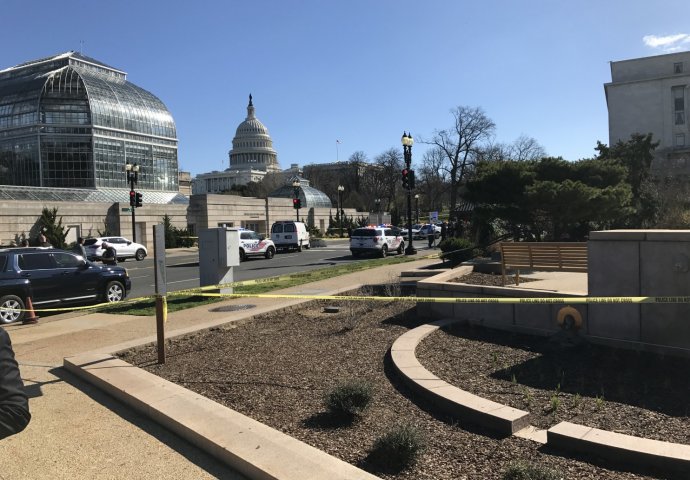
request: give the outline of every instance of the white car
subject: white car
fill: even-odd
[[[419,237],[425,239],[433,232],[435,238],[439,238],[441,233],[441,227],[437,225],[433,224],[426,224],[421,227],[418,233]]]
[[[405,246],[404,240],[397,229],[386,227],[365,227],[355,229],[352,233],[350,239],[350,251],[355,258],[361,254],[374,253],[382,257],[386,257],[389,252],[396,252],[401,255],[404,252]]]
[[[421,224],[413,224],[412,229],[412,234],[414,239],[418,238],[419,232],[419,231],[422,226]],[[401,234],[404,238],[408,238],[408,229],[406,228],[402,228],[400,232]]]
[[[267,259],[270,259],[274,257],[276,250],[274,242],[251,230],[243,229],[239,231],[240,237],[239,243],[240,243],[239,253],[240,261],[244,261],[251,256],[263,256]]]
[[[104,251],[102,246],[104,242],[113,246],[116,252],[117,261],[121,262],[129,258],[133,258],[139,261],[143,260],[147,255],[147,250],[145,246],[131,241],[123,237],[117,236],[105,237],[89,238],[84,241],[84,246],[87,258],[90,260],[102,260],[102,256]]]

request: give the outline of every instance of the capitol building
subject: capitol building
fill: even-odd
[[[228,191],[234,186],[246,185],[250,182],[260,182],[267,173],[280,172],[281,170],[268,130],[256,116],[251,93],[247,109],[247,117],[237,128],[232,143],[232,148],[229,153],[229,168],[223,171],[215,171],[197,175],[192,184],[192,194],[218,193]]]

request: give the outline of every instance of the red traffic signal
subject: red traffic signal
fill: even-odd
[[[402,169],[402,185],[404,189],[409,189],[410,187],[410,183],[409,178],[410,170],[406,169]]]
[[[129,193],[130,202],[129,203],[131,207],[134,207],[136,204],[136,192],[133,190],[132,189]]]
[[[301,207],[301,199],[297,198],[293,198],[293,208],[296,209],[300,209]]]

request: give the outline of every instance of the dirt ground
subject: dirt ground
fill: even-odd
[[[231,324],[169,341],[166,365],[157,365],[154,346],[141,347],[121,355],[123,359],[203,395],[386,479],[500,479],[510,463],[518,460],[553,469],[565,479],[641,479],[666,477],[652,471],[634,474],[591,458],[569,456],[517,437],[497,438],[482,430],[437,415],[429,405],[410,394],[393,373],[388,352],[393,341],[408,330],[426,322],[416,316],[414,303],[379,301],[317,301],[290,309],[266,314],[240,324]],[[418,348],[417,355],[428,369],[454,385],[493,400],[532,412],[532,425],[545,428],[565,420],[645,437],[688,443],[688,361],[597,348],[555,349],[544,339],[475,328],[460,327],[430,335]],[[383,468],[368,456],[375,440],[396,425],[413,424],[425,438],[425,449],[415,465],[400,472]],[[344,380],[365,379],[374,386],[374,402],[359,420],[349,423],[332,417],[324,407],[323,396]],[[338,313],[324,313],[325,306],[341,307]]]

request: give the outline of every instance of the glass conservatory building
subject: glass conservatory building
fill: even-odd
[[[126,163],[139,164],[137,189],[171,194],[160,196],[171,200],[179,190],[176,127],[172,116],[162,101],[149,92],[127,81],[127,73],[75,52],[68,52],[58,55],[29,62],[0,71],[0,185],[34,187],[109,190],[114,189],[129,189],[124,167]]]
[[[297,192],[297,197],[301,199],[302,208],[332,208],[332,203],[328,196],[323,192],[311,186],[309,180],[299,176],[292,176],[286,179],[285,185],[270,193],[267,197],[278,198],[294,198]],[[299,187],[296,189],[292,186],[295,181],[299,182]]]

